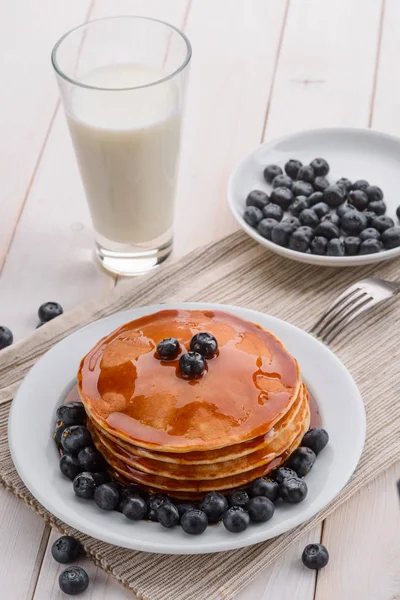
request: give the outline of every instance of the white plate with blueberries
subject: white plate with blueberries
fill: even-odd
[[[247,156],[232,174],[228,186],[228,200],[232,213],[243,230],[262,245],[283,256],[305,263],[337,267],[362,265],[391,259],[400,256],[400,197],[399,193],[400,169],[400,139],[383,133],[365,129],[334,128],[306,131],[287,136],[264,144]]]
[[[95,538],[121,547],[168,554],[186,554],[209,553],[235,549],[264,541],[288,531],[313,517],[334,499],[348,481],[357,465],[363,448],[366,428],[364,405],[356,384],[342,363],[329,349],[307,333],[284,321],[252,310],[237,307],[202,303],[183,303],[169,306],[165,304],[134,309],[113,315],[93,323],[62,340],[43,356],[28,374],[18,390],[12,405],[9,423],[9,444],[15,466],[26,486],[42,505],[63,522]],[[151,498],[135,496],[129,505],[132,514],[125,513],[128,503],[122,503],[122,490],[115,487],[103,494],[97,493],[104,480],[107,488],[107,477],[93,473],[94,489],[90,491],[83,480],[85,495],[78,497],[79,486],[73,485],[68,470],[61,472],[60,453],[53,438],[58,408],[63,404],[67,392],[74,384],[80,360],[101,338],[126,322],[164,309],[180,309],[223,310],[259,324],[279,337],[298,361],[305,382],[318,407],[322,426],[303,438],[303,450],[315,451],[312,468],[301,481],[302,497],[290,500],[276,499],[276,489],[284,484],[286,475],[281,478],[256,480],[248,491],[250,498],[264,496],[262,505],[268,504],[272,510],[260,520],[256,511],[251,519],[247,516],[236,530],[225,517],[217,524],[207,524],[207,517],[198,510],[183,512],[173,528],[135,516],[144,501],[149,503]],[[65,405],[75,427],[88,433],[81,423],[82,409]],[[183,523],[183,515],[193,514],[206,520],[204,528],[201,521]],[[120,495],[118,507],[113,496],[117,488]],[[90,458],[90,449],[84,448],[85,460]],[[221,501],[217,493],[215,509]],[[81,473],[87,480],[91,473]],[[164,512],[166,518],[173,510]]]

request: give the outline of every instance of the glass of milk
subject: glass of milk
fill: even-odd
[[[52,53],[52,59],[95,231],[96,254],[104,268],[117,274],[130,275],[145,273],[166,259],[171,252],[174,205],[178,166],[182,114],[184,102],[186,82],[191,55],[191,44],[183,33],[173,26],[158,20],[142,17],[124,16],[102,19],[87,23],[65,34],[56,44]]]

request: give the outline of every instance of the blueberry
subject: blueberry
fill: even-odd
[[[266,239],[271,240],[272,228],[273,230],[274,226],[278,224],[278,220],[271,218],[264,218],[258,223],[257,230],[260,235]]]
[[[272,230],[271,237],[272,242],[276,244],[284,247],[288,247],[290,237],[293,233],[294,229],[291,223],[287,222],[281,222],[276,225]]]
[[[203,533],[206,529],[208,525],[208,521],[207,516],[204,512],[198,509],[189,510],[182,515],[180,523],[183,530],[187,533],[193,535],[198,535]]]
[[[400,227],[391,227],[387,229],[382,233],[382,242],[385,249],[390,249],[395,248],[400,246]]]
[[[330,184],[328,180],[325,177],[321,176],[317,176],[314,181],[313,183],[315,191],[322,192],[327,188],[328,188]]]
[[[399,221],[400,219],[400,206],[398,207],[397,207],[396,211],[396,215]]]
[[[256,522],[265,522],[271,519],[274,513],[275,507],[274,503],[265,496],[256,496],[251,499],[248,506],[248,513],[251,521]]]
[[[157,509],[163,504],[170,502],[169,498],[163,495],[155,494],[157,495],[152,495],[148,498],[147,503],[148,518],[152,521],[157,521]]]
[[[370,227],[372,228],[367,228],[362,231],[359,236],[360,240],[363,241],[367,239],[376,239],[380,240],[381,236],[377,229]]]
[[[181,519],[183,515],[190,510],[194,510],[195,508],[196,507],[192,504],[188,503],[183,503],[178,505],[177,504],[177,508],[179,513],[179,515]]]
[[[273,502],[275,502],[279,495],[279,485],[277,481],[263,477],[261,477],[254,480],[251,486],[251,492],[252,496],[264,496]]]
[[[282,220],[283,215],[283,211],[282,207],[281,207],[276,204],[271,203],[265,207],[264,208],[262,213],[264,218],[269,218],[274,219],[278,222]]]
[[[307,495],[308,490],[306,482],[296,476],[297,477],[285,478],[280,485],[280,495],[283,501],[290,503],[298,503],[304,500]]]
[[[180,351],[180,346],[179,341],[175,338],[171,337],[169,338],[165,338],[160,341],[157,346],[157,354],[161,360],[171,360],[175,359],[178,355]]]
[[[246,199],[246,207],[252,206],[261,209],[268,204],[269,200],[268,196],[265,192],[258,190],[252,190],[248,195]]]
[[[312,227],[306,226],[302,225],[304,226],[301,226],[296,230],[306,236],[309,240],[311,243],[311,241],[314,237],[315,233],[314,234],[314,230]]]
[[[67,564],[75,561],[83,551],[81,544],[78,540],[71,536],[65,535],[57,539],[53,544],[51,550],[52,555],[55,560],[59,563],[63,564]]]
[[[366,193],[361,190],[351,190],[348,195],[348,203],[356,208],[356,209],[361,211],[367,208],[369,201]]]
[[[101,454],[94,446],[88,446],[79,451],[77,458],[80,465],[84,471],[93,472],[98,472],[105,468],[106,464],[105,460]]]
[[[367,220],[367,227],[371,227],[373,221],[377,215],[373,211],[369,210],[364,210],[363,213],[365,216]]]
[[[387,229],[394,227],[394,222],[390,217],[383,215],[379,215],[381,216],[376,216],[372,221],[372,226],[376,229],[381,233],[382,233]]]
[[[65,425],[59,425],[58,422],[53,436],[55,440],[58,445],[61,445],[61,438],[62,434],[66,427]]]
[[[324,221],[319,224],[315,230],[315,235],[324,237],[329,240],[339,237],[339,231],[338,227],[329,221]]]
[[[97,486],[96,479],[93,473],[86,472],[82,472],[77,475],[73,481],[73,488],[76,495],[81,498],[87,499],[91,499],[94,497],[94,493]]]
[[[356,210],[352,210],[347,212],[342,216],[341,220],[341,224],[342,228],[346,234],[353,235],[358,235],[362,230],[366,228],[367,224],[367,218],[364,213],[362,213]]]
[[[263,172],[266,182],[271,184],[274,178],[278,175],[282,174],[283,172],[281,168],[277,165],[268,165],[264,170]]]
[[[329,206],[333,208],[340,206],[345,200],[345,194],[342,187],[334,184],[327,187],[323,193],[323,198],[325,203]]]
[[[312,166],[308,165],[309,166],[303,166],[299,169],[297,177],[298,180],[304,181],[309,183],[313,183],[315,176],[314,170]]]
[[[289,216],[283,219],[284,224],[285,223],[288,223],[292,225],[294,231],[300,227],[300,222],[298,218],[293,216]]]
[[[321,544],[318,543],[314,544],[310,544],[306,546],[302,554],[302,561],[305,566],[310,569],[317,570],[322,568],[326,566],[329,560],[329,555],[326,547]]]
[[[205,358],[212,358],[217,351],[218,347],[218,343],[215,337],[211,334],[207,332],[199,332],[193,336],[190,342],[190,349],[192,352],[201,354]]]
[[[378,253],[383,249],[381,242],[375,239],[368,239],[364,241],[362,241],[360,246],[359,253],[360,255],[364,255]]]
[[[228,497],[228,502],[230,506],[239,506],[245,509],[247,506],[249,502],[249,497],[248,493],[244,490],[238,490],[231,492]]]
[[[297,176],[299,169],[303,166],[301,162],[299,160],[291,159],[285,164],[284,169],[287,175],[293,179],[293,180],[297,178]]]
[[[227,500],[224,495],[218,492],[211,492],[202,499],[199,504],[199,509],[204,512],[207,516],[209,523],[214,523],[220,521],[224,513],[228,509],[228,504]]]
[[[327,250],[328,241],[325,237],[321,236],[316,236],[312,241],[310,246],[311,252],[312,254],[319,255],[325,255]]]
[[[293,182],[291,178],[283,174],[279,175],[277,175],[272,182],[272,186],[274,189],[279,188],[291,189],[293,184]]]
[[[124,516],[131,520],[140,520],[144,518],[147,514],[147,506],[146,502],[140,495],[135,493],[131,493],[125,497],[125,499],[122,504],[122,512]],[[157,508],[155,512],[157,512]]]
[[[63,475],[67,477],[73,481],[78,474],[82,471],[82,469],[77,459],[76,458],[66,454],[61,457],[59,464],[59,468]]]
[[[316,213],[319,218],[320,219],[330,213],[330,209],[328,205],[324,202],[320,202],[315,205],[314,205],[312,210]]]
[[[300,445],[309,448],[317,455],[323,450],[328,443],[329,439],[329,436],[326,430],[322,428],[312,428],[305,434]]]
[[[290,237],[288,247],[292,250],[299,252],[305,252],[309,249],[310,241],[311,241],[310,236],[304,233],[305,232],[298,229],[294,231]]]
[[[312,208],[306,209],[301,212],[299,216],[300,223],[305,226],[310,226],[308,227],[315,228],[319,223],[319,218]]]
[[[369,202],[374,201],[382,201],[383,199],[383,194],[382,189],[377,186],[371,185],[366,188],[365,192],[368,198]]]
[[[365,192],[366,190],[369,186],[369,182],[365,180],[358,180],[354,182],[351,187],[351,190],[361,190]]]
[[[59,586],[62,592],[68,595],[74,596],[79,594],[85,591],[88,587],[89,583],[89,579],[88,575],[84,569],[80,567],[76,566],[71,566],[65,569],[59,576]]]
[[[341,257],[345,255],[345,246],[343,240],[342,240],[338,238],[333,238],[328,241],[327,252],[327,256],[336,256]]]
[[[239,507],[230,507],[225,513],[223,517],[223,524],[227,530],[233,533],[238,533],[242,532],[247,529],[250,523],[250,519],[249,515],[243,508]]]
[[[356,210],[354,206],[349,204],[344,204],[342,205],[336,209],[336,214],[340,217],[338,218],[342,218],[345,213],[352,210]]]
[[[369,211],[373,211],[376,215],[380,216],[385,214],[387,209],[387,207],[384,201],[371,201],[368,206]]]
[[[83,425],[86,420],[86,414],[83,403],[79,402],[74,401],[74,402],[65,403],[59,406],[56,412],[56,419],[61,423],[66,426],[75,425]]]
[[[91,436],[87,428],[81,425],[73,425],[65,428],[61,436],[61,444],[65,452],[72,455],[77,455],[83,448],[92,444]]]
[[[63,313],[63,308],[59,303],[53,302],[46,302],[39,307],[38,311],[38,315],[41,322],[44,323],[48,322],[53,319],[59,316]]]
[[[298,196],[298,198],[297,196],[289,207],[289,211],[294,215],[292,216],[298,217],[301,212],[305,209],[309,207],[308,199],[306,197]]]
[[[115,483],[111,482],[99,485],[95,490],[94,495],[94,500],[96,504],[100,509],[105,510],[114,510],[119,506],[120,496],[118,488]]]
[[[254,206],[250,206],[245,209],[245,210],[243,214],[243,218],[246,223],[253,227],[255,227],[261,219],[262,219],[263,215],[262,211],[258,208]]]
[[[286,479],[288,478],[297,477],[297,475],[295,471],[294,470],[287,467],[281,467],[277,469],[272,473],[272,477],[280,484]]]
[[[318,191],[313,193],[308,197],[308,207],[312,207],[317,204],[323,201],[323,193]]]
[[[342,177],[335,184],[343,188],[344,192],[346,193],[351,190],[352,184],[352,183],[348,178]]]
[[[187,352],[182,355],[179,360],[179,370],[182,377],[187,378],[197,378],[202,376],[206,370],[207,362],[205,358],[201,354],[197,352]]]
[[[326,176],[328,173],[330,169],[328,162],[325,159],[321,158],[317,158],[310,162],[310,164],[315,172],[315,175],[320,176]]]
[[[316,455],[313,450],[308,447],[304,447],[300,446],[292,453],[287,463],[288,467],[292,469],[296,472],[298,477],[303,477],[310,471],[313,466],[316,459]]]
[[[295,197],[299,196],[303,196],[308,197],[312,195],[314,191],[313,185],[309,183],[304,181],[298,180],[300,181],[295,181],[292,186],[292,192]]]
[[[180,520],[180,516],[177,508],[174,504],[170,503],[167,503],[160,505],[156,512],[157,520],[163,527],[168,528],[172,528],[177,525],[178,525]]]
[[[9,346],[13,343],[13,335],[11,331],[8,327],[4,326],[0,326],[0,350],[1,350]]]
[[[294,197],[290,189],[286,187],[276,187],[272,192],[270,198],[272,203],[276,204],[282,207],[282,209],[287,210],[292,202]]]
[[[333,223],[336,227],[340,227],[340,217],[335,213],[331,213],[322,217],[321,222],[329,222]]]
[[[358,237],[353,236],[349,236],[345,238],[344,237],[344,242],[345,246],[346,254],[350,256],[354,256],[358,254],[361,242],[360,238]]]

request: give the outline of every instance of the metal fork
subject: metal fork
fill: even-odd
[[[380,303],[391,298],[400,293],[400,281],[393,281],[393,282],[378,278],[368,278],[358,282],[346,289],[324,313],[311,329],[311,333],[326,343],[332,342],[341,331],[352,321],[361,314]]]

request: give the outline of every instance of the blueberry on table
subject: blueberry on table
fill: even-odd
[[[152,495],[148,498],[147,502],[147,506],[148,518],[152,521],[157,521],[157,509],[163,504],[171,502],[168,497],[160,494],[155,494],[157,495]]]
[[[282,207],[282,209],[287,210],[294,199],[293,193],[289,188],[285,187],[276,187],[272,192],[270,198],[271,202],[278,205]]]
[[[329,172],[330,168],[328,163],[325,159],[321,158],[317,158],[313,160],[312,160],[310,164],[310,165],[313,169],[316,176],[326,176]]]
[[[44,323],[48,322],[53,319],[63,314],[63,308],[59,303],[55,302],[46,302],[39,307],[38,311],[38,315],[41,322]]]
[[[329,222],[333,223],[336,227],[340,227],[340,217],[335,213],[329,213],[321,218],[321,222]]]
[[[280,484],[286,479],[288,478],[297,477],[297,476],[296,472],[292,469],[287,467],[280,467],[271,473],[272,478],[275,480]]]
[[[252,496],[264,496],[273,502],[275,502],[279,495],[279,483],[275,480],[264,477],[260,477],[253,481],[250,489]]]
[[[56,412],[56,419],[61,423],[66,426],[75,425],[83,425],[86,420],[86,413],[84,407],[82,403],[77,401],[65,403],[59,406]]]
[[[62,424],[60,425],[58,421],[57,424],[54,434],[54,439],[58,445],[61,445],[61,438],[62,434],[66,427],[66,426]]]
[[[114,510],[118,507],[120,500],[120,495],[118,487],[114,482],[110,482],[99,485],[95,490],[94,495],[94,500],[96,504],[100,509],[109,511]]]
[[[250,523],[250,519],[249,515],[243,508],[239,507],[230,507],[225,513],[223,517],[223,524],[227,530],[233,533],[238,533],[242,532],[247,529]]]
[[[307,198],[302,196],[297,196],[289,207],[289,211],[291,212],[293,216],[298,217],[299,215],[304,209],[309,208],[309,203]]]
[[[282,500],[288,503],[298,503],[304,500],[307,495],[308,491],[307,485],[305,481],[296,476],[297,477],[285,478],[280,485],[280,496]]]
[[[187,352],[182,355],[179,360],[179,368],[181,375],[185,378],[195,378],[199,377],[203,375],[206,369],[207,364],[206,360],[200,353],[196,352]]]
[[[263,209],[262,214],[264,218],[269,218],[274,219],[279,222],[282,220],[283,216],[283,211],[282,207],[276,204],[272,203],[270,203]]]
[[[313,452],[317,455],[325,448],[329,441],[329,436],[326,430],[322,428],[312,428],[305,434],[301,442],[301,446],[310,448]]]
[[[313,193],[307,198],[308,202],[308,206],[309,208],[323,201],[323,193],[319,191],[317,191]]]
[[[278,188],[282,188],[291,189],[293,184],[293,180],[289,177],[287,175],[281,174],[282,175],[277,175],[272,182],[272,186],[274,189]]]
[[[330,209],[328,205],[324,202],[320,202],[316,204],[312,208],[319,218],[320,219],[330,213]]]
[[[341,186],[343,189],[346,194],[351,189],[352,185],[352,183],[348,178],[342,177],[336,183],[336,185]]]
[[[346,212],[341,218],[341,224],[342,228],[346,234],[356,236],[360,234],[362,230],[367,227],[367,218],[364,213],[362,213],[355,209],[351,211]]]
[[[266,239],[271,240],[272,229],[278,224],[277,220],[273,218],[264,218],[259,222],[257,226],[257,230],[260,235]]]
[[[248,493],[244,490],[237,490],[232,492],[231,492],[228,497],[228,502],[230,506],[239,506],[243,508],[247,507],[250,499]]]
[[[76,566],[71,566],[64,569],[59,576],[59,586],[62,592],[68,595],[74,596],[84,592],[88,587],[89,583],[89,579],[88,575],[84,569],[80,567]]]
[[[218,343],[215,337],[211,334],[207,332],[199,332],[193,336],[190,342],[190,351],[201,354],[205,358],[212,358],[217,351],[218,347]]]
[[[361,190],[365,192],[366,190],[369,186],[369,182],[365,180],[357,180],[352,184],[351,189],[352,190]]]
[[[313,184],[315,191],[319,192],[323,192],[326,188],[328,188],[330,184],[327,178],[326,178],[322,176],[317,176],[314,181]]]
[[[177,508],[179,513],[180,519],[181,519],[184,514],[190,510],[194,510],[196,508],[193,504],[187,503],[184,503],[177,505]]]
[[[167,503],[160,505],[156,512],[157,520],[163,527],[168,528],[172,528],[179,524],[180,518],[179,512],[177,508],[174,504],[170,503]]]
[[[400,227],[391,227],[383,231],[381,240],[385,249],[390,249],[395,248],[400,246]]]
[[[281,174],[283,173],[282,168],[277,165],[272,165],[269,165],[264,169],[263,174],[266,181],[266,182],[271,184],[273,180],[276,176]]]
[[[324,567],[328,564],[329,558],[329,554],[325,546],[321,544],[317,543],[315,544],[310,544],[306,546],[302,554],[302,561],[305,566],[310,569],[316,570],[320,569]]]
[[[82,468],[79,463],[76,457],[71,456],[65,453],[61,458],[59,463],[59,467],[62,474],[67,477],[73,481],[78,474],[82,472]]]
[[[80,450],[77,457],[80,465],[84,471],[93,472],[98,472],[105,468],[106,462],[104,458],[100,452],[93,446],[88,446]]]
[[[88,499],[92,499],[94,496],[95,490],[97,486],[96,479],[94,474],[87,472],[83,472],[78,474],[73,481],[73,488],[76,495],[81,498]]]
[[[316,227],[315,232],[315,236],[321,236],[329,240],[339,237],[339,231],[338,227],[329,221],[323,221]]]
[[[79,556],[83,552],[82,547],[80,541],[71,536],[65,535],[57,539],[53,544],[51,550],[52,555],[55,560],[59,563],[63,564],[67,564],[75,561]]]
[[[309,248],[311,240],[310,236],[302,231],[298,229],[294,231],[290,237],[288,247],[292,250],[299,252],[306,252]],[[304,227],[300,228],[304,230]]]
[[[300,446],[292,453],[289,459],[287,464],[289,468],[293,469],[296,473],[298,477],[304,477],[312,468],[316,459],[316,455],[310,447]]]
[[[9,346],[13,343],[13,335],[11,331],[8,327],[4,326],[0,326],[0,350],[1,350]]]
[[[274,513],[275,507],[274,503],[271,500],[264,496],[256,496],[251,499],[248,506],[248,513],[251,521],[256,522],[265,522],[271,519]]]
[[[315,175],[313,167],[310,165],[305,165],[307,166],[302,166],[299,170],[297,175],[297,179],[303,181],[310,183],[314,183]]]
[[[379,215],[381,216],[376,216],[372,221],[372,222],[371,226],[376,229],[381,233],[382,233],[387,229],[394,227],[394,220],[389,217],[385,215]]]
[[[311,253],[315,255],[322,255],[320,256],[326,255],[327,248],[328,242],[327,238],[326,238],[322,236],[316,236],[312,241],[310,247]]]
[[[178,355],[180,351],[180,346],[179,341],[175,338],[171,337],[169,338],[165,338],[160,341],[157,346],[157,354],[161,360],[174,360]]]
[[[122,503],[122,512],[124,516],[131,520],[140,520],[144,518],[147,514],[147,506],[146,502],[140,495],[135,493],[131,493],[125,497]]]
[[[250,206],[245,209],[245,210],[243,214],[243,218],[246,223],[253,227],[255,227],[258,223],[263,217],[263,215],[262,211],[258,208],[254,206]]]
[[[182,515],[180,523],[183,530],[187,533],[193,535],[198,535],[203,533],[206,529],[208,525],[208,521],[207,516],[202,510],[197,509],[193,509],[187,511]]]
[[[362,242],[363,241],[367,239],[376,239],[380,240],[381,236],[381,235],[377,229],[370,227],[365,229],[359,234],[359,237]]]
[[[360,238],[355,236],[349,236],[344,238],[344,242],[346,254],[349,256],[353,256],[358,255],[361,242]]]
[[[338,218],[342,218],[345,213],[352,210],[356,210],[354,206],[348,203],[342,205],[336,209],[336,214],[340,217]]]
[[[313,185],[309,183],[304,181],[299,180],[294,182],[293,181],[292,189],[291,187],[292,192],[295,197],[299,196],[303,196],[307,197],[311,196],[314,192],[314,190]]]
[[[353,190],[348,193],[348,203],[353,206],[358,210],[362,211],[368,207],[369,201],[367,196],[365,192],[361,190]]]
[[[92,439],[90,434],[87,428],[82,425],[73,425],[65,428],[61,436],[61,443],[63,450],[67,453],[75,456],[79,453],[81,449],[92,444]]]
[[[328,241],[327,252],[327,256],[333,256],[340,257],[345,256],[345,246],[343,240],[342,240],[338,238],[333,238]]]
[[[291,159],[285,164],[284,169],[287,175],[293,179],[293,180],[296,179],[300,168],[303,166],[301,162],[300,161],[295,159]]]
[[[272,230],[271,237],[272,242],[276,244],[284,247],[288,247],[290,237],[295,229],[292,224],[288,222],[281,222],[276,225]]]
[[[360,243],[360,245],[359,254],[362,255],[373,254],[381,252],[383,249],[383,247],[380,241],[375,239],[368,239]]]
[[[312,208],[307,208],[309,209],[305,209],[300,213],[299,218],[301,224],[305,226],[310,226],[308,227],[315,228],[319,224],[320,220],[316,213],[315,212]]]
[[[248,195],[246,199],[246,206],[253,206],[257,208],[261,209],[268,204],[269,200],[268,195],[264,192],[260,190],[252,190]]]
[[[365,192],[368,198],[369,202],[374,201],[379,201],[383,200],[383,191],[377,186],[371,185],[366,188]]]
[[[333,184],[326,188],[323,193],[323,199],[326,204],[332,208],[340,206],[345,200],[345,192],[343,191],[343,187]]]
[[[218,492],[211,492],[202,499],[199,504],[199,509],[204,512],[207,516],[209,523],[215,523],[221,520],[222,516],[228,508],[228,502],[224,495]]]
[[[384,201],[382,200],[380,201],[371,201],[368,206],[368,210],[373,212],[377,215],[380,216],[385,214],[387,209],[387,207]]]

